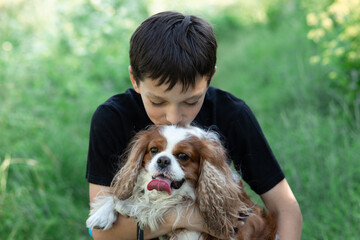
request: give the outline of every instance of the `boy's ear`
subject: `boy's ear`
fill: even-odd
[[[217,69],[217,66],[215,66],[214,71],[212,75],[208,84],[210,85],[211,81],[212,81]]]
[[[131,82],[135,91],[140,94],[140,92],[135,78],[132,72],[131,66],[128,67],[128,68]]]

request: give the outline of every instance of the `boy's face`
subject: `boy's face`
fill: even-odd
[[[189,86],[188,91],[182,92],[182,86],[180,83],[176,85],[170,90],[166,91],[168,85],[164,84],[156,87],[157,80],[148,79],[146,78],[137,85],[136,82],[131,73],[130,72],[131,81],[136,92],[140,94],[146,111],[148,116],[153,123],[157,125],[172,124],[185,126],[191,123],[195,118],[199,112],[202,106],[208,86],[208,76],[199,76],[194,87]]]

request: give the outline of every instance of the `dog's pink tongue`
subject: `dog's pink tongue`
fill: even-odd
[[[171,186],[171,181],[169,179],[162,177],[156,177],[158,178],[154,179],[148,183],[147,188],[150,191],[155,189],[159,191],[164,191],[168,192],[169,195],[171,195],[171,189],[170,184]]]

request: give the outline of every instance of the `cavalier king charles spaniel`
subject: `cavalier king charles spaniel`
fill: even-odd
[[[111,192],[96,198],[87,221],[87,227],[108,230],[116,220],[118,213],[135,219],[141,228],[148,227],[154,232],[158,228],[158,224],[164,221],[163,217],[168,211],[173,210],[177,211],[179,219],[182,212],[195,204],[207,226],[207,230],[217,236],[222,236],[226,239],[251,240],[253,239],[270,240],[276,239],[276,219],[250,200],[239,177],[231,170],[226,152],[215,132],[203,130],[192,126],[185,127],[162,125],[164,126],[152,126],[134,136],[126,155],[127,161],[114,177],[111,187]],[[207,234],[184,230],[177,230],[159,239],[217,239]]]

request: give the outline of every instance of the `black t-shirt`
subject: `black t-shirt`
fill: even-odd
[[[243,100],[239,99],[227,92],[209,86],[202,108],[192,124],[205,129],[211,129],[219,133],[222,139],[236,170],[240,173],[242,177],[257,194],[262,194],[268,191],[284,178],[284,174],[281,169],[271,150],[255,117],[250,109]],[[88,182],[100,185],[109,186],[113,177],[118,169],[120,157],[125,151],[130,140],[137,132],[152,124],[145,111],[140,95],[136,93],[133,89],[129,89],[124,93],[113,96],[98,107],[93,116],[91,122],[89,147],[86,176]]]

